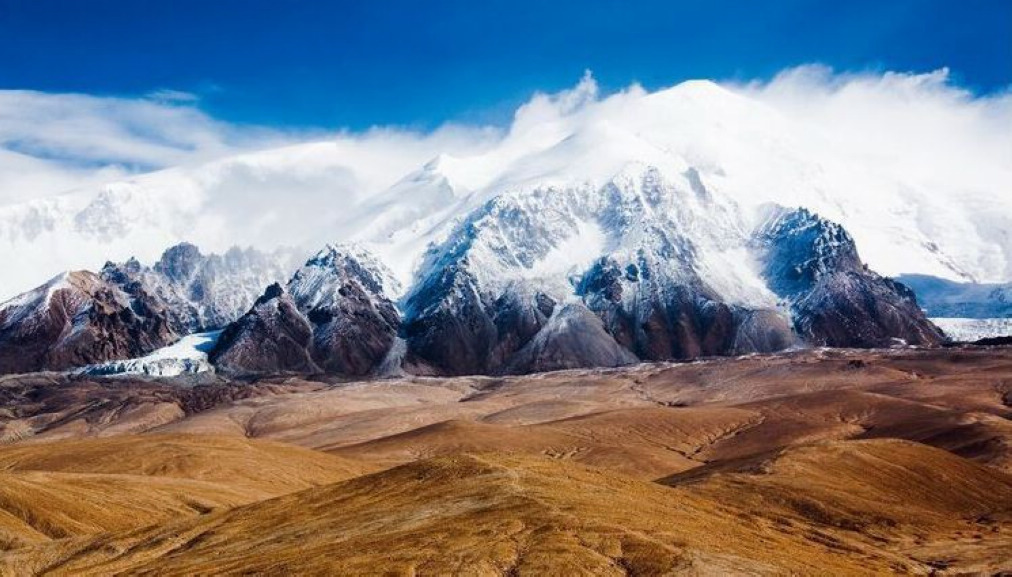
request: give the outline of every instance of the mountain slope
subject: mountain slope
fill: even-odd
[[[161,300],[142,289],[128,292],[90,272],[80,271],[60,275],[38,288],[0,305],[0,373],[9,373],[66,369],[110,360],[137,357],[178,339],[166,314],[165,304]]]
[[[248,312],[223,330],[215,346],[209,354],[210,361],[219,368],[239,373],[274,372],[320,372],[320,368],[314,363],[309,352],[313,335],[311,325],[300,313],[290,295],[284,292],[281,286],[275,283],[269,287]]]
[[[225,328],[210,355],[210,361],[220,368],[238,373],[275,372],[327,372],[356,376],[368,374],[377,368],[393,346],[399,322],[398,312],[386,294],[397,290],[396,283],[387,269],[366,252],[352,246],[328,246],[312,258],[292,276],[284,289],[277,283],[270,286],[245,315]]]
[[[612,340],[641,360],[664,360],[782,350],[798,342],[860,347],[887,346],[900,341],[916,344],[938,344],[943,336],[924,316],[908,289],[870,271],[861,262],[853,239],[839,226],[807,211],[765,206],[757,216],[703,185],[694,169],[672,175],[654,166],[631,166],[602,186],[538,187],[500,194],[472,211],[441,243],[431,245],[404,300],[404,328],[410,364],[425,371],[453,374],[496,373],[510,366],[538,366],[538,362],[512,360],[544,328],[559,303],[578,302],[599,316]],[[615,364],[612,360],[582,358],[569,348],[570,359],[555,359],[544,366],[567,367]],[[594,334],[573,326],[570,341]]]
[[[405,369],[416,374],[491,374],[630,364],[639,360],[665,360],[778,351],[800,343],[847,347],[881,347],[901,343],[928,345],[941,343],[943,334],[925,318],[909,288],[871,272],[859,259],[854,241],[843,228],[803,209],[764,207],[765,220],[753,231],[744,210],[702,187],[692,171],[669,178],[653,167],[634,167],[602,188],[542,188],[498,196],[475,210],[440,243],[431,245],[412,285],[405,293],[391,271],[368,251],[356,245],[328,245],[296,271],[284,289],[275,281],[246,314],[224,328],[208,357],[213,365],[232,373],[323,372],[354,376]],[[157,343],[137,342],[141,355],[195,330],[231,319],[257,282],[282,275],[277,260],[252,250],[205,258],[192,244],[170,248],[153,268],[132,260],[119,265],[108,264],[96,280],[168,331]],[[42,357],[60,346],[34,318],[44,318],[51,288],[46,285],[3,306],[12,343],[39,339],[36,368],[65,368],[138,356],[116,350],[55,364]],[[101,374],[129,370],[160,374],[207,367],[180,359],[163,362],[158,357],[89,368]],[[399,293],[404,317],[392,300]]]
[[[1012,514],[1006,504],[1012,496],[1012,478],[1006,473],[976,464],[939,449],[895,439],[868,441],[838,441],[797,447],[773,454],[698,469],[660,480],[665,484],[689,489],[696,493],[764,517],[793,519],[819,523],[855,532],[856,537],[893,541],[891,533],[906,527],[928,531],[942,527],[971,526],[982,518],[992,518],[997,522],[1006,522]]]
[[[668,175],[652,166],[633,166],[601,186],[540,187],[501,194],[473,211],[444,241],[428,250],[414,286],[405,297],[405,328],[410,350],[422,360],[451,373],[497,371],[542,328],[555,303],[577,298],[604,318],[607,331],[621,344],[641,358],[691,357],[704,351],[661,343],[679,329],[665,319],[656,335],[638,331],[655,313],[667,317],[666,307],[686,307],[689,315],[701,316],[706,301],[726,301],[745,308],[771,307],[776,301],[749,266],[744,248],[747,232],[744,216],[735,204],[692,185],[691,173]],[[745,260],[744,266],[726,266],[733,257]],[[728,351],[714,345],[709,355]],[[700,330],[692,326],[689,338],[695,339]]]
[[[583,305],[576,303],[562,305],[547,321],[544,327],[521,349],[511,359],[505,369],[506,373],[521,374],[586,367],[613,367],[638,363],[637,357],[617,343],[605,330],[599,318]]]
[[[98,274],[85,271],[64,273],[33,290],[0,304],[0,373],[66,369],[141,357],[195,332],[223,327],[243,313],[269,282],[285,275],[290,252],[279,251],[269,254],[234,248],[223,255],[203,255],[195,246],[183,243],[168,249],[154,266],[148,267],[133,258],[121,264],[107,263]],[[101,372],[119,372],[130,367],[106,365]],[[156,362],[150,370],[163,373]]]
[[[356,476],[364,470],[356,463],[322,453],[276,443],[229,437],[179,435],[149,435],[27,444],[0,448],[0,551],[48,541],[130,529],[230,508],[291,492]]]
[[[233,247],[223,254],[204,255],[195,245],[182,243],[167,249],[153,266],[147,267],[132,259],[120,264],[106,263],[100,273],[103,278],[122,286],[139,285],[147,292],[155,294],[165,302],[177,331],[183,334],[221,329],[244,313],[267,285],[286,279],[295,261],[291,251],[279,250],[269,253]]]
[[[732,90],[707,82],[688,82],[653,94],[634,89],[600,100],[590,79],[571,92],[541,97],[519,110],[508,133],[462,154],[432,154],[432,160],[384,171],[352,195],[346,186],[319,202],[271,202],[289,174],[320,184],[358,178],[338,143],[304,145],[160,173],[15,209],[7,206],[12,248],[66,234],[113,247],[144,234],[178,236],[192,219],[195,240],[224,220],[271,232],[265,245],[332,234],[344,256],[317,255],[284,286],[292,303],[227,336],[236,354],[221,367],[321,371],[355,375],[403,369],[422,374],[494,374],[529,367],[568,367],[617,364],[629,359],[666,360],[777,351],[797,345],[859,346],[934,345],[944,337],[924,316],[911,291],[879,273],[903,272],[905,266],[953,278],[979,279],[1012,277],[1012,248],[1004,231],[1012,227],[1012,206],[999,189],[934,191],[922,179],[882,168],[863,157],[852,158],[805,125],[750,97],[747,90]],[[160,298],[177,335],[223,327],[246,311],[267,285],[288,278],[280,256],[248,250],[206,257],[185,243],[172,248],[150,269],[133,260],[103,268],[102,277],[130,295],[142,292]],[[583,306],[600,318],[606,336],[592,329],[594,344],[581,352],[569,345],[578,330],[562,322],[538,339],[555,313],[570,304]],[[286,333],[294,348],[266,360],[249,358],[260,342]],[[229,207],[209,195],[230,190],[238,183],[253,186],[248,199]],[[220,225],[208,244],[220,245]],[[236,243],[247,233],[231,228]]]
[[[934,345],[942,342],[944,335],[925,316],[911,290],[898,282],[881,277],[862,264],[854,242],[846,230],[802,208],[794,211],[773,208],[767,221],[759,227],[755,238],[762,256],[764,275],[775,292],[790,303],[797,333],[810,344],[851,347],[880,347],[899,342],[917,345]]]

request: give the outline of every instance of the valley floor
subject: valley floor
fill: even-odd
[[[817,350],[680,364],[647,364],[615,370],[577,370],[517,377],[418,378],[354,382],[282,376],[246,381],[135,380],[42,373],[0,378],[0,574],[400,574],[522,575],[527,574],[952,574],[1012,572],[1012,348],[965,348],[875,351]]]

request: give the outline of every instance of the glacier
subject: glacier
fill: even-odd
[[[168,346],[158,349],[147,355],[138,358],[114,361],[87,366],[74,371],[75,374],[91,376],[111,376],[115,375],[165,377],[172,377],[188,374],[195,374],[214,371],[213,367],[208,360],[208,352],[213,349],[222,331],[218,330],[188,335]]]
[[[933,317],[929,319],[940,328],[950,340],[957,342],[972,342],[983,339],[1002,337],[1012,337],[1012,318],[970,318],[948,317]]]

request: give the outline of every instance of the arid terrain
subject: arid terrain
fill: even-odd
[[[541,574],[999,574],[1012,568],[1012,347],[874,350],[815,350],[675,364],[655,363],[610,370],[575,370],[515,377],[401,378],[367,381],[281,376],[235,381],[76,377],[55,373],[7,376],[0,386],[0,574],[48,574],[419,574],[512,575]]]

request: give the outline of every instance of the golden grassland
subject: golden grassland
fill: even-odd
[[[382,574],[387,575],[462,575],[991,574],[1012,569],[1012,486],[1008,400],[1012,398],[1012,352],[994,351],[876,352],[764,357],[682,365],[646,365],[619,371],[573,371],[517,378],[416,379],[331,385],[283,378],[255,385],[266,393],[227,398],[196,411],[179,404],[168,422],[142,406],[156,396],[159,408],[173,404],[172,392],[141,383],[3,381],[11,400],[4,425],[22,440],[0,447],[0,575]],[[94,403],[95,391],[105,391],[107,402]]]

